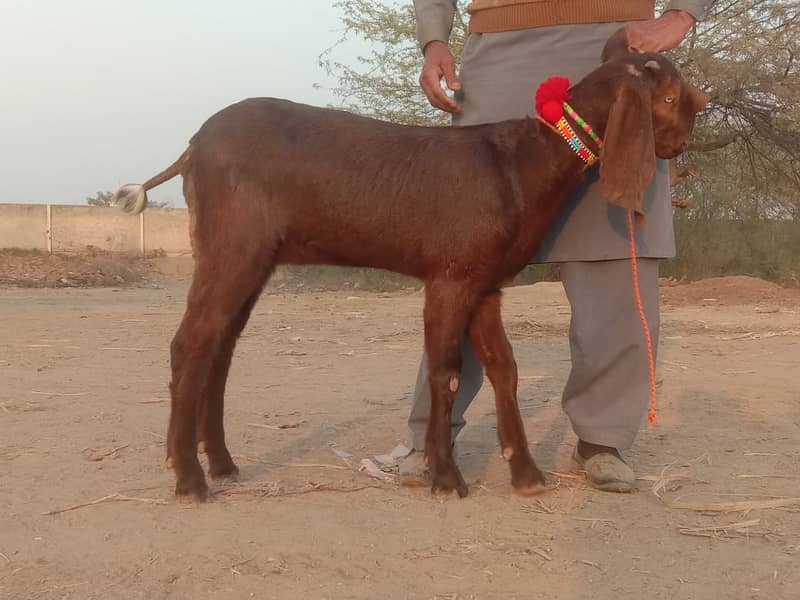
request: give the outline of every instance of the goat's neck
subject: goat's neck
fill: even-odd
[[[614,98],[610,90],[603,90],[597,89],[597,85],[587,85],[582,82],[570,89],[571,97],[569,103],[575,111],[579,115],[589,124],[601,139],[604,137],[611,104],[610,100],[603,100]],[[594,152],[596,146],[592,141],[587,142],[588,137],[579,127],[573,126],[576,132]]]
[[[521,220],[523,231],[517,248],[520,256],[526,260],[536,252],[547,231],[552,227],[571,192],[582,183],[587,165],[574,152],[566,141],[539,120],[529,119],[523,123],[524,132],[517,147],[517,175],[521,190],[522,208]],[[587,100],[583,94],[575,94],[570,103],[577,113],[584,118],[601,138],[606,130],[607,114],[596,100]],[[597,153],[597,146],[578,126],[572,127],[593,152]]]
[[[525,221],[537,229],[542,222],[548,227],[554,222],[569,193],[583,181],[586,165],[560,136],[538,120],[528,120],[529,132],[523,136],[518,151],[519,178],[525,200]],[[579,84],[571,90],[570,105],[594,130],[602,138],[605,132],[610,104],[601,99],[614,97],[609,90],[597,90],[596,86]],[[580,127],[573,125],[575,132],[593,152],[598,153],[598,147]]]
[[[548,164],[545,177],[536,177],[541,181],[531,180],[525,183],[526,177],[522,175],[523,187],[528,187],[531,192],[540,187],[542,178],[553,188],[546,206],[531,206],[540,215],[549,214],[555,203],[560,207],[570,190],[574,189],[582,180],[587,166],[581,158],[576,155],[568,143],[556,132],[540,121],[534,120],[534,135],[528,137],[522,145],[527,147],[522,153],[522,161],[528,164],[522,171],[544,173],[541,168],[534,170],[535,164],[539,161],[546,160]],[[610,104],[601,99],[614,96],[604,90],[593,90],[591,86],[579,85],[571,90],[570,105],[592,128],[602,140],[605,134]],[[573,130],[590,150],[599,156],[600,150],[595,142],[577,124],[572,123]],[[536,193],[530,193],[529,198],[541,198]]]

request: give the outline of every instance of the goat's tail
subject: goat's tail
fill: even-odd
[[[191,145],[174,163],[165,170],[150,179],[143,184],[128,184],[124,185],[115,191],[112,197],[111,205],[117,207],[124,212],[131,214],[138,214],[144,211],[148,202],[147,195],[147,191],[169,180],[182,173],[184,167],[190,156]]]

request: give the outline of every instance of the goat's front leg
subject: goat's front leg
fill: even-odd
[[[500,292],[497,291],[483,298],[477,306],[470,324],[470,336],[474,349],[484,366],[495,392],[498,432],[502,455],[510,464],[512,479],[512,485],[517,492],[526,495],[538,493],[544,490],[545,478],[537,467],[530,453],[517,401],[517,366],[501,320]]]
[[[451,415],[454,396],[459,386],[462,361],[460,347],[468,323],[470,310],[469,304],[465,300],[467,292],[454,284],[427,286],[424,318],[425,328],[425,348],[428,361],[431,396],[431,412],[427,428],[425,452],[432,479],[432,492],[448,493],[455,490],[461,498],[467,496],[468,488],[453,458],[451,439]]]

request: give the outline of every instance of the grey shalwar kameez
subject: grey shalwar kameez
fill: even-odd
[[[561,402],[577,436],[587,442],[622,449],[630,448],[645,419],[649,395],[649,375],[645,339],[636,305],[631,273],[630,250],[625,209],[608,204],[600,195],[596,167],[589,171],[586,184],[573,195],[533,262],[560,262],[561,277],[572,311],[569,336],[572,366]],[[534,93],[540,82],[553,75],[565,76],[575,83],[598,65],[605,41],[625,23],[611,22],[546,26],[494,33],[470,33],[465,44],[459,76],[462,88],[455,96],[463,109],[453,117],[453,126],[465,126],[533,115]],[[642,203],[648,219],[636,232],[640,291],[656,351],[659,332],[658,259],[675,256],[667,162],[658,160],[656,173]],[[448,40],[456,0],[414,0],[421,46],[432,40]],[[461,385],[455,397],[452,412],[453,440],[465,423],[463,415],[483,383],[483,369],[465,337]],[[413,445],[418,450],[423,450],[431,402],[424,355],[420,366],[409,423]],[[672,1],[667,8],[686,10],[698,19],[706,11],[708,1]]]

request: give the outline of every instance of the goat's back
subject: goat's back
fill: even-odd
[[[252,210],[252,218],[264,226],[279,226],[283,244],[279,262],[345,264],[382,267],[420,277],[444,264],[477,260],[468,253],[481,250],[475,242],[485,237],[486,244],[497,243],[497,223],[492,223],[492,214],[507,222],[506,212],[517,209],[508,197],[508,185],[501,155],[512,142],[496,135],[502,124],[462,128],[402,126],[335,110],[318,108],[272,98],[256,98],[237,103],[212,116],[191,139],[194,186],[199,191],[205,178],[229,181],[228,189],[239,191],[234,204],[221,210]],[[204,202],[215,203],[225,200],[197,195],[195,211],[202,214]]]

